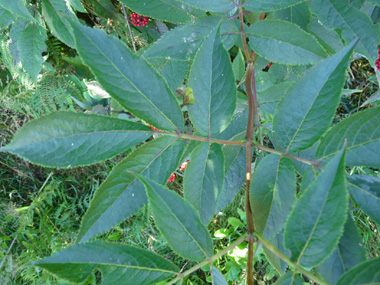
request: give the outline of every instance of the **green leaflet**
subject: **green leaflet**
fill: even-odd
[[[36,21],[26,8],[23,0],[11,0],[13,1],[5,0],[0,0],[0,6],[4,9],[14,14],[19,17],[35,22],[37,22]]]
[[[2,27],[6,27],[12,23],[16,18],[13,13],[5,9],[0,5],[0,26]]]
[[[86,13],[86,11],[83,6],[83,5],[80,0],[67,0],[67,1],[70,5],[72,7],[76,10],[82,13]]]
[[[198,214],[190,204],[176,193],[153,181],[138,174],[139,179],[144,183],[149,203],[156,225],[173,250],[183,257],[191,260],[202,261],[212,256],[213,250],[211,238],[206,228],[202,223]]]
[[[187,167],[184,178],[184,197],[195,209],[198,212],[203,223],[207,225],[216,211],[216,198],[219,191],[223,188],[224,174],[224,157],[221,146],[217,144],[202,143],[193,150],[190,156],[190,161]]]
[[[274,284],[277,285],[302,285],[304,284],[302,279],[301,279],[299,275],[296,275],[293,280],[293,278],[294,272],[292,272],[290,271],[281,276]]]
[[[307,26],[310,22],[311,14],[307,3],[303,2],[302,3],[283,9],[274,11],[273,14],[273,18],[288,21],[295,24],[299,26],[303,29],[306,30]]]
[[[380,257],[374,259],[363,262],[359,264],[344,274],[339,280],[337,284],[338,285],[370,284],[380,284]]]
[[[266,156],[261,160],[253,173],[251,182],[250,193],[250,202],[256,231],[262,235],[267,239],[271,239],[275,235],[282,229],[289,214],[292,208],[293,203],[295,199],[296,189],[296,175],[294,167],[290,159],[279,156],[275,154],[271,154]]]
[[[87,165],[108,159],[149,138],[151,129],[141,124],[119,119],[90,114],[77,113],[71,112],[56,112],[31,121],[19,130],[15,135],[11,143],[0,149],[0,151],[6,151],[17,155],[33,163],[51,167],[73,167]]]
[[[239,51],[237,55],[233,61],[233,65],[232,66],[235,77],[235,79],[239,81],[244,77],[245,73],[245,62],[243,54],[240,48]]]
[[[230,0],[210,0],[206,1],[202,0],[178,0],[181,2],[186,3],[197,8],[209,11],[216,12],[221,12],[225,13],[228,12],[236,7]]]
[[[287,263],[281,259],[265,247],[263,247],[263,251],[270,264],[275,268],[280,275],[284,274],[285,272],[288,267]],[[285,249],[284,244],[284,229],[283,229],[273,237],[269,242],[287,257],[290,257],[290,251]]]
[[[18,42],[20,38],[21,35],[25,29],[28,24],[28,21],[23,19],[18,19],[18,20],[14,22],[11,26],[9,37],[13,40],[9,43],[9,50],[14,62],[14,65],[16,65],[21,61],[20,56],[20,51],[18,47]]]
[[[302,150],[312,146],[329,127],[340,100],[341,89],[344,83],[345,77],[345,71],[348,64],[351,53],[358,40],[358,39],[338,53],[320,62],[307,71],[287,92],[277,107],[273,123],[274,137],[280,148],[293,151]]]
[[[143,6],[140,0],[121,0],[125,5],[135,12],[142,15],[151,17],[157,20],[170,22],[175,23],[185,23],[190,21],[196,16],[200,16],[205,13],[195,8],[175,0],[144,0]]]
[[[223,275],[216,266],[212,266],[212,284],[217,285],[228,285],[228,284]]]
[[[46,22],[50,29],[51,33],[64,43],[69,46],[73,48],[75,47],[74,37],[71,29],[70,24],[67,20],[68,19],[73,21],[78,22],[77,18],[74,15],[69,9],[65,1],[57,0],[42,0],[42,14]]]
[[[116,20],[118,20],[119,16],[115,6],[113,5],[112,0],[86,0],[86,3],[90,4],[93,8],[96,14],[104,18],[108,19],[108,18]]]
[[[348,187],[350,194],[355,201],[365,213],[373,219],[376,223],[380,224],[380,211],[379,213],[380,205],[380,178],[364,175],[355,175],[347,177],[348,181]]]
[[[351,166],[359,166],[364,165],[374,167],[380,167],[380,157],[379,153],[380,145],[380,107],[375,108],[370,108],[355,114],[331,127],[322,140],[316,152],[316,156],[319,158],[326,158],[336,153],[341,148],[344,143],[345,139],[347,139],[347,150],[346,165]]]
[[[265,0],[255,1],[251,0],[253,1],[248,1],[244,7],[248,10],[251,11],[269,11],[281,9],[289,7],[304,1],[305,0]]]
[[[335,30],[330,30],[320,23],[318,19],[314,15],[311,19],[310,23],[307,28],[309,32],[315,36],[321,45],[322,46],[330,53],[328,54],[333,54],[339,51],[344,47],[338,34]]]
[[[240,139],[242,138],[238,135],[245,137],[244,136],[246,132],[246,126],[248,119],[248,107],[245,103],[243,106],[237,106],[235,113],[231,122],[225,130],[219,134],[215,136],[215,138],[223,140],[231,140]],[[240,137],[238,138],[235,137]]]
[[[94,241],[81,244],[73,245],[58,252],[47,258],[31,263],[34,265],[44,269],[57,276],[70,282],[79,283],[85,281],[88,276],[92,273],[94,269],[99,269],[102,273],[102,284],[144,285],[149,284],[154,284],[175,275],[179,270],[175,265],[156,254],[152,252],[130,246],[114,243],[109,243],[101,241]]]
[[[378,26],[373,25],[369,17],[360,11],[348,4],[348,0],[311,0],[309,4],[312,13],[318,15],[320,20],[327,28],[334,29],[341,29],[342,36],[347,43],[352,41],[359,36],[361,39],[356,48],[358,52],[368,57],[373,65],[378,56],[377,48],[380,38],[380,32]]]
[[[146,58],[163,58],[181,60],[191,60],[204,40],[210,35],[212,31],[218,28],[222,19],[219,17],[203,17],[196,20],[194,23],[190,22],[176,28],[166,33],[150,47],[144,52],[143,56]],[[223,44],[230,37],[227,35],[221,37]],[[230,29],[230,23],[225,27]]]
[[[342,275],[356,265],[366,260],[366,251],[362,244],[362,239],[361,235],[352,218],[349,216],[344,226],[343,236],[341,237],[337,246],[333,252],[323,263],[318,266],[318,271],[322,278],[330,284],[336,284],[341,275]]]
[[[178,88],[182,87],[183,82],[188,73],[189,65],[189,61],[185,61],[173,60],[162,58],[151,58],[147,60],[156,68],[156,69],[167,81],[169,86],[174,94]]]
[[[270,87],[266,89],[262,92],[258,92],[257,95],[257,99],[259,103],[260,107],[260,109],[268,113],[273,115],[274,114],[278,104],[291,85],[295,83],[291,81],[284,81]]]
[[[335,155],[305,191],[299,200],[297,200],[287,220],[285,227],[284,239],[285,247],[291,250],[292,255],[291,260],[305,267],[311,268],[319,264],[332,253],[342,233],[344,224],[347,217],[347,211],[348,201],[344,169],[345,150],[341,150],[337,155]]]
[[[195,104],[188,106],[189,115],[197,131],[203,135],[209,136],[218,134],[223,131],[227,127],[231,120],[236,106],[236,87],[232,68],[229,55],[223,46],[220,40],[219,30],[215,28],[205,40],[197,53],[192,64],[187,86],[193,89],[195,100]]]
[[[42,52],[46,50],[46,46],[45,42],[47,38],[46,29],[40,26],[35,23],[29,23],[24,30],[20,35],[18,39],[17,46],[22,64],[23,68],[28,72],[35,82],[37,82],[37,77],[42,67],[42,64],[44,60],[42,56]]]
[[[126,171],[131,171],[142,174],[156,181],[161,184],[165,183],[172,173],[177,167],[184,148],[182,141],[172,137],[164,136],[156,139],[143,145],[114,167],[110,174],[97,190],[88,210],[82,220],[81,227],[77,237],[77,241],[86,241],[98,234],[107,231],[133,214],[141,207],[147,203],[147,200],[143,184],[133,175]]]
[[[216,199],[216,212],[223,210],[223,209],[233,201],[236,195],[240,190],[243,185],[245,180],[246,169],[245,157],[246,159],[246,152],[244,147],[240,146],[233,146],[227,145],[223,147],[223,154],[225,158],[225,172],[223,188],[218,191]]]
[[[289,22],[280,20],[265,20],[254,23],[247,30],[249,41],[249,45],[261,56],[270,61],[285,64],[308,64],[315,63],[326,57],[328,55],[325,51],[316,41],[314,37],[303,30],[298,26]]]
[[[84,63],[89,66],[91,70],[96,76],[97,80],[110,95],[122,106],[136,116],[159,129],[164,130],[174,130],[177,128],[182,130],[184,122],[181,110],[177,101],[167,84],[153,67],[147,63],[144,59],[133,54],[124,44],[114,37],[109,36],[102,30],[93,29],[77,24],[73,23],[72,27],[74,31],[76,42],[76,48]]]

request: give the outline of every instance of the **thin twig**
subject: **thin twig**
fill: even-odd
[[[195,136],[193,135],[185,134],[179,133],[181,134],[176,133],[156,132],[152,132],[155,134],[159,135],[159,134],[172,136],[176,136],[182,139],[188,139],[198,141],[206,142],[211,143],[209,142],[214,143],[226,145],[242,145],[245,143],[245,139],[237,141],[233,141],[216,139],[204,137]]]
[[[122,4],[122,7],[124,14],[128,27],[129,31],[132,44],[134,52],[138,51],[136,49],[136,48],[133,37],[129,21],[128,17],[124,4]]]
[[[253,141],[252,146],[256,147],[261,150],[264,151],[275,154],[285,157],[302,162],[303,163],[310,165],[314,167],[322,168],[321,164],[320,166],[319,164],[319,160],[310,160],[294,155],[278,150],[270,148],[260,144],[258,142],[254,142]]]
[[[284,261],[289,265],[293,267],[298,271],[306,276],[311,280],[321,285],[329,285],[325,281],[316,276],[310,272],[304,269],[297,264],[293,262],[286,256],[276,248],[263,237],[259,234],[256,231],[254,234],[263,245],[275,255]]]
[[[237,240],[229,246],[221,251],[219,252],[215,255],[200,263],[186,271],[177,275],[178,276],[166,285],[169,285],[174,284],[178,281],[189,275],[200,268],[206,265],[219,258],[230,251],[230,250],[234,248],[246,240],[247,235],[244,235]]]

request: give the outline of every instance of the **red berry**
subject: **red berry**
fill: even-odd
[[[189,160],[183,163],[182,164],[180,167],[180,170],[184,171],[186,168],[189,161]]]
[[[380,59],[378,59],[375,61],[375,65],[378,71],[380,71]]]
[[[142,26],[146,26],[148,23],[148,18],[144,16],[140,15],[136,13],[133,13],[130,15],[131,19],[133,25],[138,27]]]
[[[175,181],[176,176],[175,173],[172,173],[169,179],[168,178],[168,182],[172,182]]]

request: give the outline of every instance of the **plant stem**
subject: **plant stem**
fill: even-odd
[[[191,268],[184,272],[179,274],[176,278],[169,282],[168,285],[174,284],[178,281],[189,275],[195,271],[217,259],[226,254],[226,253],[240,244],[246,240],[247,235],[244,235],[241,237],[229,246],[221,251],[215,255]]]
[[[293,267],[298,271],[306,276],[311,280],[321,285],[328,285],[328,283],[316,276],[310,272],[304,269],[297,264],[293,262],[286,256],[276,248],[263,237],[259,234],[256,231],[254,234],[263,245],[274,254],[278,257],[282,259],[284,261],[289,265]]]
[[[129,21],[128,17],[124,4],[122,4],[122,7],[123,11],[127,24],[128,27],[131,40],[134,52],[138,51],[136,49],[136,48],[133,37]]]
[[[310,165],[314,167],[322,168],[323,167],[318,164],[318,161],[314,161],[310,160],[294,155],[278,150],[270,148],[260,144],[257,142],[253,141],[252,145],[257,148],[264,151],[275,154],[285,157],[302,162],[303,163]]]
[[[247,127],[245,139],[247,140],[245,145],[246,149],[246,189],[245,202],[247,226],[247,232],[249,237],[248,242],[247,276],[247,285],[253,285],[253,258],[254,250],[253,252],[254,239],[252,238],[252,234],[254,230],[253,216],[250,204],[250,199],[249,195],[250,191],[250,187],[252,168],[251,170],[252,156],[252,148],[251,150],[253,136],[255,117],[255,102],[254,93],[256,92],[255,87],[255,82],[251,81],[255,79],[253,65],[254,67],[254,62],[249,54],[244,28],[242,4],[240,0],[239,14],[241,34],[245,55],[247,59],[247,67],[245,84],[246,88],[246,93],[248,100],[248,105],[249,111]]]
[[[250,55],[249,53],[247,44],[246,39],[244,28],[244,24],[243,17],[244,16],[241,0],[240,1],[239,12],[240,24],[240,28],[243,45],[244,50],[245,54],[246,57],[248,62],[251,61]]]
[[[174,136],[178,137],[182,139],[187,139],[191,140],[200,141],[204,142],[221,144],[226,145],[241,145],[245,143],[246,141],[245,139],[237,141],[233,141],[216,139],[203,137],[196,136],[188,134],[169,133],[165,132],[153,132],[154,134],[158,134],[165,135]]]

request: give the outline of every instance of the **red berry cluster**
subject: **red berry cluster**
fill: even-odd
[[[136,13],[131,13],[130,17],[133,25],[138,27],[143,26],[147,26],[148,22],[148,18],[144,16],[140,15]]]
[[[380,72],[380,47],[378,50],[378,58],[375,62],[375,65],[378,71],[379,70]]]

